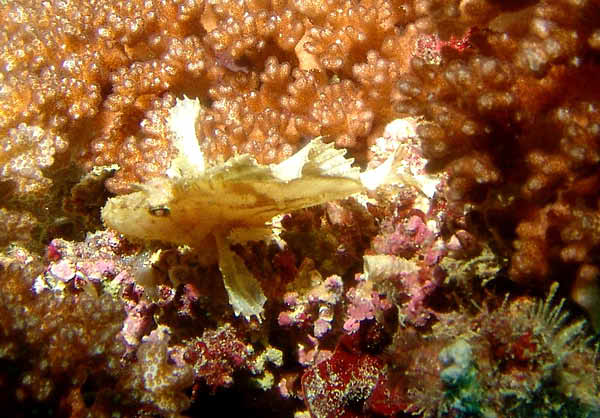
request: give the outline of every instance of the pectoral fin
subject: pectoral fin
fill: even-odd
[[[230,248],[230,242],[220,235],[215,234],[217,244],[219,259],[219,266],[230,303],[236,316],[243,315],[248,321],[253,315],[261,322],[266,298],[259,283],[245,265],[243,259],[233,252]]]

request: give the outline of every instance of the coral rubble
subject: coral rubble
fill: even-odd
[[[600,328],[600,2],[596,0],[109,0],[0,0],[0,281],[0,396],[7,415],[18,417],[202,417],[215,402],[224,413],[284,417],[600,417],[600,370],[597,335]]]

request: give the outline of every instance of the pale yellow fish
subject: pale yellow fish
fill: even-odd
[[[208,240],[217,244],[220,265],[231,304],[237,316],[241,314],[247,318],[254,316],[260,319],[266,299],[256,279],[248,272],[241,259],[230,250],[228,238],[232,231],[243,229],[263,229],[270,220],[277,215],[339,199],[376,187],[388,179],[394,162],[393,156],[378,168],[361,173],[359,169],[352,166],[353,160],[344,157],[345,150],[335,149],[332,143],[326,144],[319,138],[314,139],[294,155],[279,164],[261,165],[249,154],[238,155],[219,165],[207,167],[195,134],[195,122],[202,109],[197,100],[180,99],[170,113],[169,122],[178,155],[172,162],[166,175],[137,186],[139,191],[110,199],[101,212],[106,226],[114,229],[128,237],[144,240],[157,240],[203,248]]]

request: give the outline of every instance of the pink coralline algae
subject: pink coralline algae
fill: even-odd
[[[49,290],[55,292],[59,295],[65,292],[83,291],[91,295],[97,295],[104,292],[100,289],[106,289],[108,293],[116,297],[122,285],[122,277],[126,277],[130,270],[130,262],[122,257],[121,239],[113,233],[98,232],[93,234],[89,234],[83,243],[75,243],[59,239],[53,240],[47,247],[46,254],[48,261],[48,265],[44,272],[36,277],[31,291],[38,293]]]
[[[413,215],[402,222],[398,222],[390,233],[377,236],[373,243],[375,251],[382,254],[390,254],[403,256],[408,258],[418,250],[431,244],[435,237],[434,233],[430,229],[423,221],[422,217],[417,215]]]
[[[434,271],[425,269],[416,274],[409,274],[403,278],[403,286],[405,286],[406,292],[410,296],[410,300],[406,308],[407,319],[416,326],[423,326],[430,317],[432,312],[426,306],[425,299],[429,296],[441,285],[443,278],[443,272],[439,270]]]
[[[72,264],[68,260],[64,259],[50,266],[49,272],[56,278],[64,282],[68,282],[75,277],[76,271]]]
[[[396,217],[388,224],[383,224],[383,233],[375,237],[373,241],[373,248],[379,255],[365,256],[367,274],[371,274],[373,281],[372,287],[402,307],[401,312],[405,320],[417,326],[424,326],[431,317],[432,311],[427,307],[426,299],[434,293],[442,283],[446,273],[439,265],[448,252],[447,244],[441,235],[438,219],[439,208],[432,206],[428,216],[419,211],[412,214],[410,212],[403,217]]]
[[[153,306],[149,303],[145,301],[141,301],[138,303],[127,307],[127,316],[123,323],[123,327],[121,331],[121,335],[128,346],[129,347],[137,347],[140,342],[141,337],[147,333],[151,328],[153,324],[152,314],[154,310]]]
[[[378,294],[373,288],[373,282],[366,281],[363,275],[358,275],[358,285],[350,289],[346,294],[346,298],[348,299],[347,318],[344,323],[343,328],[347,333],[354,333],[360,328],[360,322],[366,319],[373,319],[376,315],[380,315],[385,311],[393,307],[392,303],[384,296]]]
[[[322,337],[331,330],[335,306],[340,299],[343,292],[343,283],[340,277],[334,275],[322,280],[316,271],[312,271],[312,275],[313,287],[301,295],[296,292],[287,292],[283,298],[285,304],[289,309],[280,313],[278,317],[278,324],[283,327],[298,326],[302,327],[313,323],[313,335],[318,338]]]

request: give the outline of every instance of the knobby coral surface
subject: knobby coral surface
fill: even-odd
[[[245,414],[306,417],[427,416],[595,416],[599,415],[600,371],[587,326],[579,319],[568,324],[566,313],[576,301],[597,332],[600,327],[600,83],[600,2],[596,0],[132,0],[0,0],[0,366],[0,397],[15,416],[124,417],[201,415],[211,405]],[[400,184],[389,184],[339,201],[340,193],[305,204],[278,207],[267,215],[218,220],[223,202],[210,214],[218,229],[240,235],[220,246],[237,268],[219,272],[214,247],[156,232],[158,222],[140,223],[123,215],[111,226],[143,232],[124,237],[104,226],[99,212],[111,196],[121,203],[186,173],[181,157],[205,156],[206,169],[224,173],[241,160],[271,172],[317,137],[354,160],[355,171],[374,169],[393,155]],[[201,107],[195,119],[183,121],[198,151],[184,156],[170,125],[173,108],[186,96]],[[257,307],[242,316],[262,316],[262,322],[235,317],[228,274],[260,293]],[[152,220],[188,204],[185,180],[174,206],[135,207]],[[241,229],[262,224],[273,214],[293,210],[270,221],[275,242]],[[207,216],[194,205],[178,235],[197,236],[191,225]],[[228,182],[236,196],[248,196],[248,189]],[[273,203],[281,200],[282,190],[271,190]],[[556,282],[566,302],[555,301]]]

